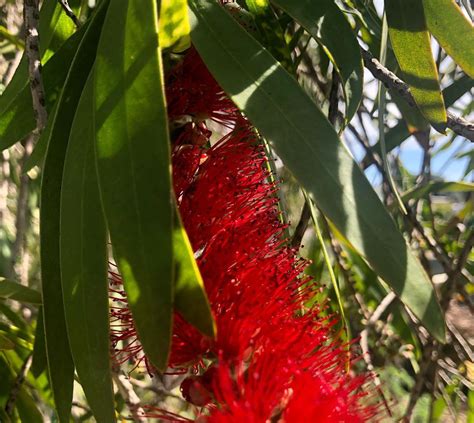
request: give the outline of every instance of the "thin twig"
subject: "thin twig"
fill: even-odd
[[[295,229],[293,236],[291,240],[291,246],[298,249],[302,241],[304,235],[307,229],[309,221],[311,215],[310,212],[310,208],[306,201],[305,202],[301,214],[301,216],[296,228]]]
[[[10,391],[9,396],[4,409],[6,414],[11,417],[14,409],[15,403],[21,388],[25,380],[31,366],[33,357],[30,353],[24,362],[18,374],[14,384]]]
[[[372,373],[375,386],[389,416],[393,417],[389,406],[381,387],[382,385],[379,377],[375,372],[371,357],[368,340],[369,328],[379,321],[382,315],[397,296],[391,291],[381,302],[368,320],[366,326],[360,335],[360,345],[362,350],[363,358],[366,363],[368,371]]]
[[[135,392],[132,384],[125,374],[118,369],[113,369],[112,376],[115,383],[119,391],[131,413],[134,422],[145,423],[147,420],[145,416],[145,413],[140,403],[140,399]]]
[[[32,96],[33,108],[35,113],[36,123],[36,128],[33,132],[33,144],[35,144],[46,124],[47,120],[47,112],[45,106],[45,94],[41,74],[41,65],[39,45],[39,35],[38,31],[39,19],[39,11],[38,0],[24,0],[24,7],[25,37],[25,50],[28,61],[28,68],[30,83],[30,88]]]
[[[59,3],[68,17],[72,20],[76,27],[78,27],[80,26],[80,22],[79,20],[70,6],[68,2],[68,0],[58,0]]]
[[[416,381],[411,393],[409,403],[406,410],[403,418],[403,422],[406,423],[410,422],[412,414],[418,400],[421,396],[423,392],[423,388],[426,382],[426,378],[428,371],[434,362],[437,358],[437,354],[438,344],[434,341],[426,345],[424,349],[419,372],[416,376]]]
[[[33,149],[32,134],[26,140],[24,144],[24,150],[20,166],[20,177],[18,194],[16,207],[15,234],[15,240],[13,244],[10,256],[10,262],[6,270],[7,277],[17,279],[16,274],[16,265],[21,252],[29,222],[28,217],[28,197],[30,178],[27,173],[23,171],[26,163]]]
[[[389,89],[394,91],[406,100],[410,106],[415,106],[415,101],[408,85],[392,72],[381,64],[377,59],[373,57],[371,53],[365,49],[361,48],[362,55],[364,62],[366,68],[371,72],[374,77],[384,83]],[[451,129],[454,132],[474,142],[474,123],[470,122],[459,116],[457,116],[448,111],[447,114],[447,127]]]

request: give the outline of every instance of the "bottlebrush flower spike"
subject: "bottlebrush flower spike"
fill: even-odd
[[[174,129],[172,158],[174,188],[182,219],[195,253],[217,327],[217,338],[213,340],[202,335],[176,311],[169,365],[176,372],[192,371],[194,375],[184,381],[181,387],[185,400],[208,410],[197,418],[199,422],[335,422],[363,422],[374,416],[378,409],[371,405],[364,405],[366,395],[362,389],[369,377],[352,377],[346,372],[347,350],[332,339],[333,317],[323,317],[321,304],[307,310],[303,307],[317,290],[309,278],[301,275],[307,263],[296,255],[296,251],[286,246],[283,236],[285,226],[280,222],[276,193],[277,187],[271,180],[264,151],[254,130],[226,96],[205,67],[195,50],[191,50],[169,77],[166,92],[171,123],[189,115],[192,120]],[[118,274],[111,272],[112,324],[112,345],[124,343],[125,347],[115,353],[118,361],[147,362],[137,338]],[[230,132],[209,149],[204,147],[210,135],[203,119],[212,119],[227,127]],[[160,415],[173,416],[160,411]]]

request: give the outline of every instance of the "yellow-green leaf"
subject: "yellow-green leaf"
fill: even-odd
[[[403,78],[409,85],[414,98],[422,113],[437,131],[445,132],[447,116],[443,99],[440,88],[437,69],[432,54],[430,36],[426,26],[423,10],[422,0],[385,0],[385,4],[391,44],[401,70]]]
[[[474,26],[463,13],[454,0],[423,0],[423,4],[427,27],[444,49],[465,72],[472,78],[474,78]]]
[[[175,223],[173,231],[173,248],[175,263],[175,306],[184,318],[199,329],[203,333],[211,337],[215,336],[216,330],[215,323],[213,319],[201,275],[194,256],[190,242],[181,221],[178,210],[176,210],[175,219]]]
[[[161,48],[164,49],[171,48],[174,52],[179,52],[184,50],[190,46],[190,31],[189,20],[187,10],[187,0],[161,0],[159,26],[159,40]]]

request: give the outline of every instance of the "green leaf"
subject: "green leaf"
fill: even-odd
[[[446,107],[448,107],[455,103],[460,97],[471,89],[474,85],[474,80],[464,75],[442,91]],[[397,147],[410,136],[410,130],[404,122],[398,122],[393,128],[389,129],[385,136],[386,138],[387,153]],[[380,142],[370,148],[380,154]],[[365,164],[366,159],[362,160]]]
[[[36,126],[32,104],[32,100],[30,87],[26,84],[17,95],[0,114],[0,150],[6,149],[18,141],[26,137]],[[67,75],[69,67],[88,25],[86,23],[80,30],[76,32],[44,66],[42,74],[46,97],[46,109],[50,111],[58,96]]]
[[[15,345],[9,338],[0,333],[0,350],[14,349]]]
[[[68,140],[77,104],[94,60],[99,37],[108,2],[103,0],[96,10],[73,59],[63,87],[59,96],[56,112],[52,117],[53,121],[43,171],[41,189],[40,230],[44,316],[48,364],[57,411],[61,422],[69,422],[72,395],[74,367],[70,351],[64,313],[60,268],[60,198],[63,168]]]
[[[71,20],[64,12],[61,6],[58,2],[50,1],[44,1],[39,14],[39,26],[38,30],[40,35],[40,50],[43,65],[47,62],[50,57],[56,52],[64,41],[71,36],[75,29]],[[12,79],[0,97],[0,113],[3,113],[11,102],[28,84],[28,66],[26,56],[23,56],[18,66]]]
[[[31,423],[43,423],[45,419],[39,410],[34,400],[31,395],[27,392],[24,386],[22,386],[19,391],[15,406],[16,406],[21,421]]]
[[[192,248],[186,232],[181,221],[178,209],[176,209],[173,233],[173,250],[175,262],[175,305],[177,309],[186,320],[195,326],[203,333],[211,337],[215,336],[216,330],[215,323],[213,319],[204,286],[203,280],[193,254]]]
[[[79,102],[72,127],[66,154],[61,192],[61,211],[60,240],[61,274],[67,330],[72,354],[79,378],[85,394],[97,420],[106,422],[115,421],[114,403],[110,368],[109,319],[107,265],[107,238],[105,222],[102,212],[94,156],[94,126],[90,117],[93,110],[93,79],[91,73]]]
[[[454,0],[422,0],[427,26],[430,31],[444,49],[465,72],[472,78],[474,78],[474,26],[463,13]]]
[[[307,30],[316,41],[321,44],[340,75],[347,107],[346,114],[346,121],[350,120],[357,110],[361,100],[363,84],[363,68],[359,45],[349,23],[341,11],[333,0],[322,0],[318,1],[308,0],[270,0],[276,5],[282,8]]]
[[[402,73],[402,77],[409,85],[415,101],[423,114],[438,131],[445,132],[447,116],[438,80],[438,74],[432,54],[430,38],[426,25],[421,0],[385,0],[385,5],[391,43]]]
[[[173,302],[172,216],[170,158],[166,110],[164,100],[161,56],[158,44],[158,30],[156,2],[152,0],[130,0],[111,3],[100,39],[96,64],[95,83],[96,102],[95,109],[95,120],[97,137],[96,150],[102,201],[111,238],[116,261],[124,281],[129,303],[142,345],[152,364],[159,369],[164,369],[167,363],[171,339]]]
[[[46,370],[47,366],[45,339],[44,327],[43,310],[41,306],[38,311],[38,316],[37,320],[35,333],[34,338],[33,359],[31,369],[32,374],[37,378]]]
[[[38,166],[42,167],[44,159],[53,127],[54,120],[51,117],[47,122],[47,123],[36,144],[32,153],[27,159],[25,163],[23,172],[26,173],[34,167]],[[56,115],[57,113],[58,102],[56,102],[52,108],[50,113],[50,117]]]
[[[5,299],[10,299],[25,303],[38,304],[42,304],[41,294],[37,291],[33,289],[27,287],[16,282],[0,277],[0,298]]]
[[[290,50],[286,41],[283,29],[280,21],[271,6],[269,0],[244,0],[248,9],[253,17],[258,30],[259,37],[255,37],[258,41],[262,40],[262,43],[267,49],[282,65],[286,69],[291,72],[294,68]],[[242,25],[242,23],[237,16],[235,9],[227,8],[235,19]],[[253,35],[250,29],[249,33]],[[242,8],[242,11],[246,10]]]
[[[427,184],[420,187],[415,188],[403,194],[403,200],[407,201],[411,199],[417,199],[422,198],[432,193],[455,192],[474,192],[474,183],[464,182],[452,182],[440,181],[438,182],[431,182]]]
[[[268,52],[234,22],[220,6],[210,0],[191,0],[190,7],[191,37],[197,49],[216,79],[266,139],[270,141],[275,151],[312,199],[337,228],[363,255],[382,279],[386,281],[436,338],[444,340],[444,320],[432,285],[368,181],[338,138],[333,128],[319,109],[298,84],[273,58]]]
[[[160,10],[159,33],[159,42],[162,49],[170,48],[174,51],[179,52],[184,50],[190,46],[190,31],[189,20],[187,12],[187,0],[161,0]]]

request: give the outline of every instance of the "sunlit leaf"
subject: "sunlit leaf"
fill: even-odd
[[[161,58],[158,42],[158,28],[156,2],[152,0],[129,0],[124,2],[111,2],[100,40],[96,64],[95,83],[96,102],[95,109],[95,121],[97,137],[96,150],[102,201],[113,246],[114,256],[123,279],[129,303],[140,339],[149,360],[157,369],[164,369],[167,363],[171,339],[173,302],[172,215],[170,161],[170,152],[161,68]]]
[[[426,25],[421,0],[385,0],[386,11],[391,44],[402,73],[402,77],[409,86],[417,104],[423,114],[438,131],[445,131],[447,116],[439,84],[437,69],[432,54],[430,37]]]
[[[423,0],[423,4],[427,27],[444,49],[465,72],[472,78],[474,78],[474,26],[463,13],[454,0]]]
[[[174,51],[179,52],[184,50],[190,46],[190,31],[189,20],[187,10],[187,0],[161,0],[160,10],[159,31],[159,41],[162,49],[170,48]]]
[[[194,258],[192,248],[189,240],[180,218],[178,209],[175,210],[175,222],[173,232],[173,249],[175,264],[175,306],[185,319],[195,326],[203,333],[211,337],[215,335],[216,329],[211,312],[200,271]]]

